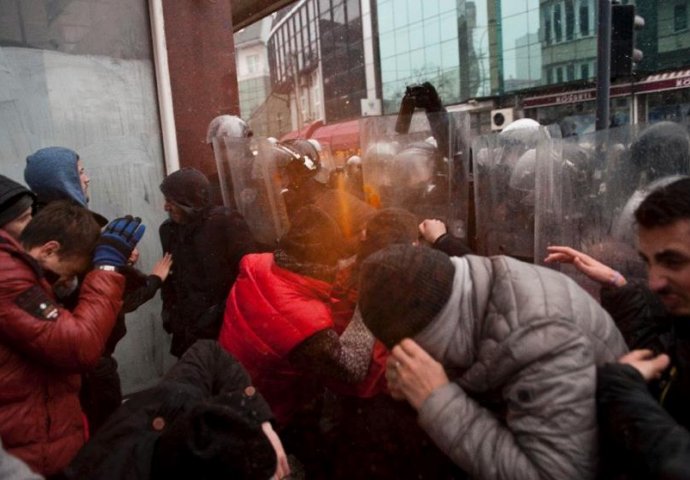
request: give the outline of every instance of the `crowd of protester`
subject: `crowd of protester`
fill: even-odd
[[[48,147],[27,156],[24,185],[0,174],[0,479],[287,479],[401,478],[430,479],[690,479],[690,178],[679,176],[652,189],[634,205],[639,253],[647,266],[648,282],[633,281],[606,264],[570,246],[549,246],[546,263],[568,263],[602,286],[600,302],[565,274],[506,256],[479,257],[439,219],[419,217],[414,208],[378,208],[366,202],[360,157],[354,157],[323,181],[319,145],[305,140],[271,143],[281,175],[281,198],[290,226],[274,243],[259,242],[233,200],[230,171],[209,178],[191,167],[166,175],[159,189],[168,217],[158,230],[163,254],[148,275],[137,269],[138,245],[147,227],[130,211],[111,221],[89,208],[91,182],[83,159],[70,148]],[[171,336],[170,353],[179,360],[156,386],[123,398],[114,348],[126,334],[125,316],[161,291],[161,325]],[[236,117],[220,116],[210,124],[209,139],[217,156],[225,137],[249,138],[251,131]],[[680,162],[690,164],[690,142],[670,145]],[[656,147],[643,160],[653,165]],[[434,150],[432,142],[414,150]]]

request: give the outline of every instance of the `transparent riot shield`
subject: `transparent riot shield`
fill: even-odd
[[[330,145],[323,143],[318,143],[318,151],[320,162],[320,167],[319,171],[315,177],[316,180],[323,184],[327,184],[331,176],[338,166],[336,159],[331,150]],[[311,141],[317,142],[315,139]]]
[[[505,254],[531,262],[535,255],[535,223],[536,183],[538,164],[551,162],[559,154],[555,149],[554,138],[560,137],[560,130],[555,127],[534,126],[529,128],[513,130],[482,136],[475,139],[472,146],[477,239],[476,244],[477,252],[484,255]]]
[[[400,134],[395,131],[397,115],[364,118],[360,121],[363,187],[365,201],[376,208],[396,207],[405,209],[417,215],[420,219],[435,218],[443,220],[455,236],[464,237],[468,212],[467,205],[468,194],[466,169],[463,163],[468,156],[469,121],[466,113],[448,113],[448,130],[446,134],[450,141],[444,140],[447,149],[440,148],[424,111],[413,114],[408,134]]]
[[[213,140],[214,152],[220,179],[223,199],[226,206],[235,206],[245,219],[257,242],[270,246],[287,231],[289,224],[284,202],[281,196],[281,178],[278,167],[279,160],[276,156],[271,142],[266,139],[254,138],[250,139],[221,137]]]
[[[651,126],[641,124],[624,126],[560,140],[563,161],[553,163],[549,171],[541,165],[537,189],[537,259],[542,262],[547,253],[546,248],[550,245],[566,245],[586,253],[621,272],[627,278],[645,278],[645,269],[636,252],[636,234],[633,214],[638,205],[651,190],[690,172],[690,138],[685,127],[665,122]],[[555,266],[570,275],[590,292],[596,293],[599,287],[568,265]],[[666,135],[670,132],[676,138],[671,139]]]

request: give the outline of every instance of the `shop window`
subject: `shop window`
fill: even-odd
[[[687,4],[679,4],[674,6],[674,31],[677,32],[681,31],[686,30],[688,26],[687,9]]]

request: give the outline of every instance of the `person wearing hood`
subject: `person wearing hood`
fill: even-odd
[[[165,198],[165,209],[170,217],[160,227],[159,232],[163,251],[172,255],[175,265],[161,289],[163,304],[163,325],[167,332],[172,334],[171,354],[179,357],[198,339],[216,339],[220,330],[227,295],[238,273],[240,261],[245,254],[255,251],[255,242],[243,217],[238,213],[223,207],[212,205],[210,194],[211,184],[198,169],[184,168],[167,176],[159,187]]]
[[[38,150],[27,157],[24,174],[25,180],[31,189],[37,196],[36,206],[38,210],[56,200],[70,200],[83,207],[88,208],[90,179],[85,169],[83,161],[75,151],[64,147],[47,147]],[[108,221],[102,216],[93,212],[95,218],[102,227]]]
[[[3,175],[0,175],[0,228],[16,240],[18,240],[23,230],[32,218],[32,208],[36,197],[34,193],[15,181]]]
[[[615,360],[627,351],[624,340],[611,319],[596,301],[565,275],[503,256],[487,258],[478,256],[452,257],[426,247],[396,245],[375,253],[361,265],[359,307],[363,319],[374,335],[392,350],[387,365],[388,387],[395,398],[406,399],[418,412],[419,423],[437,445],[466,473],[476,479],[594,479],[597,472],[596,366]]]
[[[154,296],[168,272],[172,260],[168,257],[164,257],[155,265],[151,275],[146,275],[132,266],[139,253],[135,248],[132,256],[121,270],[126,279],[125,302],[109,338],[103,356],[96,367],[90,372],[85,373],[82,380],[81,402],[92,432],[96,430],[119,405],[122,400],[121,385],[117,362],[113,355],[116,345],[126,334],[125,314],[133,311]],[[27,183],[37,196],[36,205],[38,211],[57,201],[67,201],[88,209],[101,227],[107,223],[107,218],[89,209],[89,195],[90,179],[85,169],[84,162],[75,151],[64,147],[47,147],[39,150],[27,157],[24,175]],[[63,304],[72,309],[77,305],[80,292],[80,278],[65,279],[56,286],[56,293]]]

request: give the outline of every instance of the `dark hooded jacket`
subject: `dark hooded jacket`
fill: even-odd
[[[198,339],[216,339],[221,327],[226,298],[239,270],[239,262],[245,254],[255,251],[254,240],[244,219],[240,214],[223,207],[210,207],[210,185],[200,172],[192,169],[182,169],[166,177],[161,188],[166,197],[180,206],[187,212],[188,223],[177,223],[169,219],[162,224],[159,231],[163,251],[171,253],[175,264],[162,288],[163,309],[162,313],[164,329],[173,335],[171,349],[172,354],[179,357]]]
[[[259,393],[255,390],[247,373],[237,361],[221,349],[216,342],[207,340],[196,342],[156,387],[132,395],[80,452],[65,472],[66,479],[137,480],[190,478],[201,479],[232,478],[269,478],[276,468],[276,454],[261,428],[261,423],[271,420],[271,411]]]

